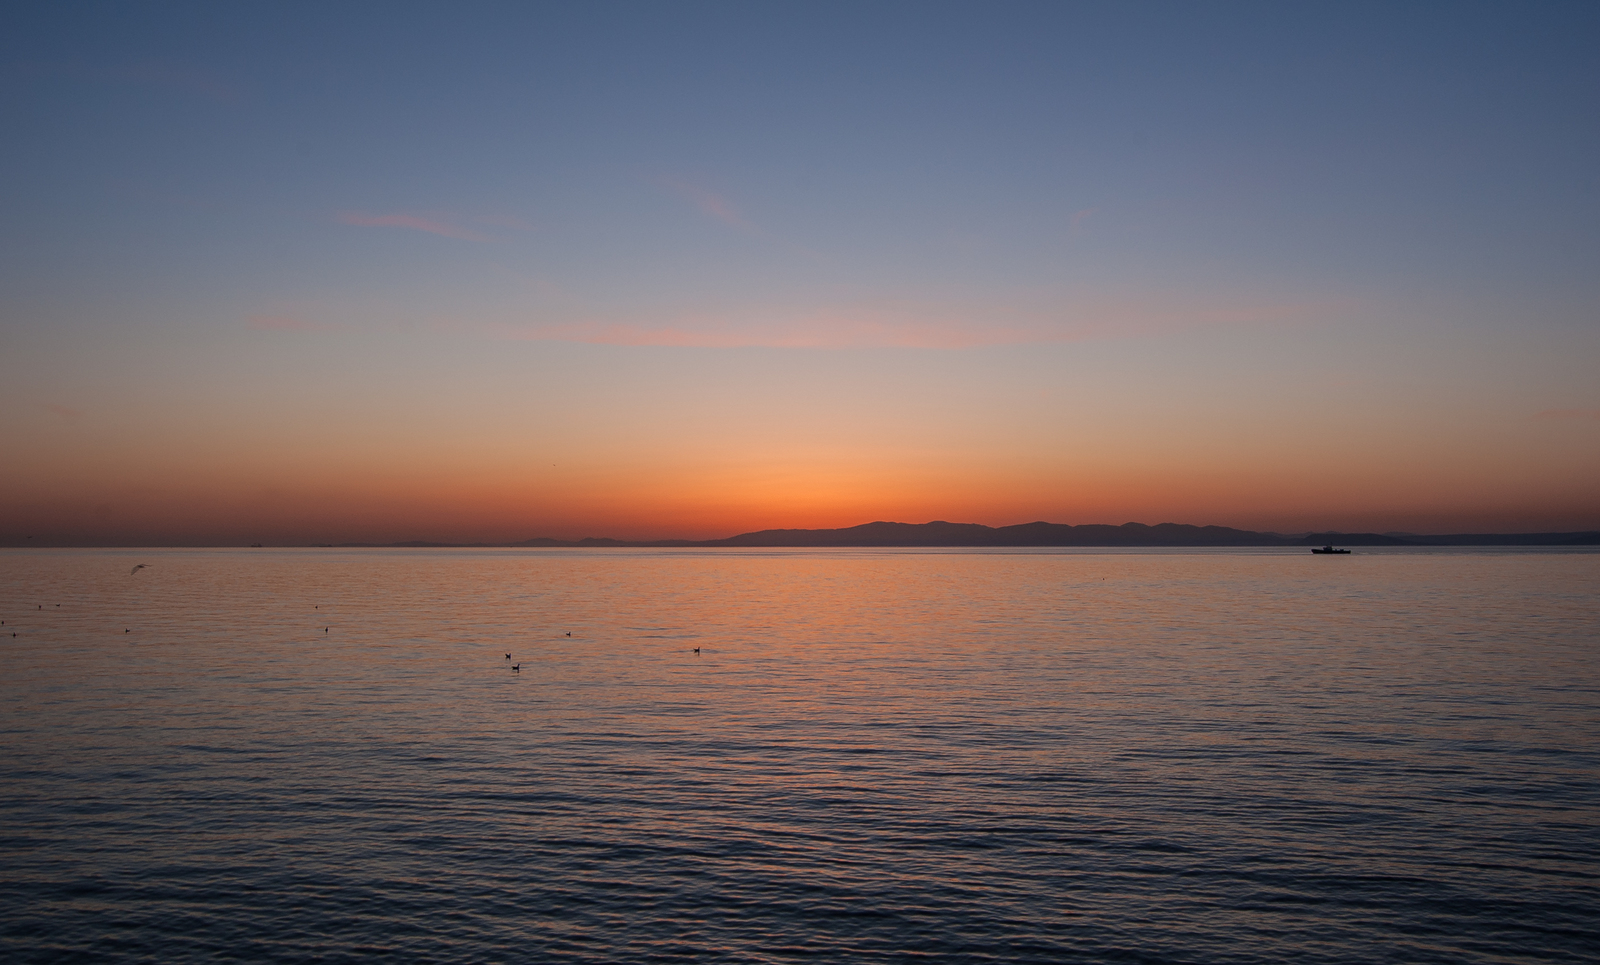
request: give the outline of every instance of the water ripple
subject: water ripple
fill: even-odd
[[[0,644],[0,956],[9,962],[415,961],[722,962],[1562,962],[1591,960],[1600,937],[1600,675],[1592,652],[1600,625],[1600,554],[1371,553],[1330,561],[1283,553],[451,551],[138,551],[139,575],[120,551],[0,551],[0,618],[19,635]]]

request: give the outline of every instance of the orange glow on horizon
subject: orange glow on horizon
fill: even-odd
[[[177,482],[133,481],[112,494],[94,486],[62,486],[50,493],[14,494],[6,542],[16,546],[20,532],[73,543],[310,543],[427,541],[504,543],[533,538],[709,539],[762,529],[846,527],[877,520],[921,523],[935,519],[1000,526],[1041,520],[1062,523],[1175,522],[1283,532],[1315,530],[1436,532],[1577,530],[1593,527],[1589,494],[1576,489],[1533,512],[1517,505],[1512,493],[1455,494],[1448,500],[1420,485],[1406,494],[1392,487],[1380,502],[1368,487],[1322,479],[1314,472],[1247,473],[1239,470],[1191,476],[1100,469],[1062,475],[1054,486],[1033,477],[884,468],[852,475],[846,466],[815,470],[758,466],[609,473],[598,467],[516,477],[416,469],[409,473],[351,472],[344,476],[294,480],[292,473],[243,479],[227,472],[197,473]]]
[[[1233,356],[1201,338],[1172,345],[866,353],[572,348],[579,369],[517,346],[462,344],[429,336],[416,343],[382,342],[396,358],[373,361],[371,343],[327,337],[339,355],[278,360],[276,381],[226,372],[173,380],[167,394],[145,394],[115,382],[34,405],[6,427],[10,462],[0,484],[0,542],[171,543],[513,542],[533,538],[706,539],[771,528],[836,528],[880,520],[985,524],[1171,522],[1282,532],[1320,530],[1437,532],[1568,531],[1600,529],[1600,455],[1594,419],[1548,417],[1544,404],[1510,407],[1460,385],[1420,386],[1402,378],[1349,390],[1272,367],[1248,379],[1218,379],[1211,370]],[[440,391],[401,377],[419,363],[401,349],[428,357],[455,351],[456,380]],[[238,357],[250,358],[268,333],[245,332]],[[134,360],[145,366],[178,364],[151,354]],[[1133,369],[1145,375],[1136,385],[1118,374]]]

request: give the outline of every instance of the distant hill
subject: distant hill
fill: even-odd
[[[1214,526],[1199,527],[1191,525],[1165,523],[1154,526],[1136,523],[1115,526],[1098,524],[1073,525],[1038,522],[995,528],[977,524],[938,521],[922,524],[875,522],[842,529],[820,530],[769,530],[735,536],[724,540],[708,541],[701,545],[747,546],[853,546],[857,547],[924,546],[1260,546],[1294,545],[1287,537]]]
[[[635,541],[593,537],[575,541],[536,538],[510,545],[536,547],[1102,547],[1278,547],[1335,545],[1350,546],[1561,546],[1600,545],[1600,531],[1568,533],[1417,535],[1321,532],[1295,537],[1222,527],[1167,523],[1152,525],[1128,523],[1119,526],[1099,524],[1074,525],[1036,522],[1000,527],[941,521],[918,524],[879,521],[841,529],[775,529],[747,533],[723,539]]]

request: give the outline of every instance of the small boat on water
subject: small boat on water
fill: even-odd
[[[1312,548],[1311,552],[1314,554],[1340,554],[1349,555],[1350,549],[1337,549],[1331,545],[1326,545],[1322,548]]]

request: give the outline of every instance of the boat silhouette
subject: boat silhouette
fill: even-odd
[[[1331,545],[1326,545],[1322,548],[1312,548],[1311,552],[1314,554],[1340,554],[1349,555],[1350,549],[1337,549]]]

